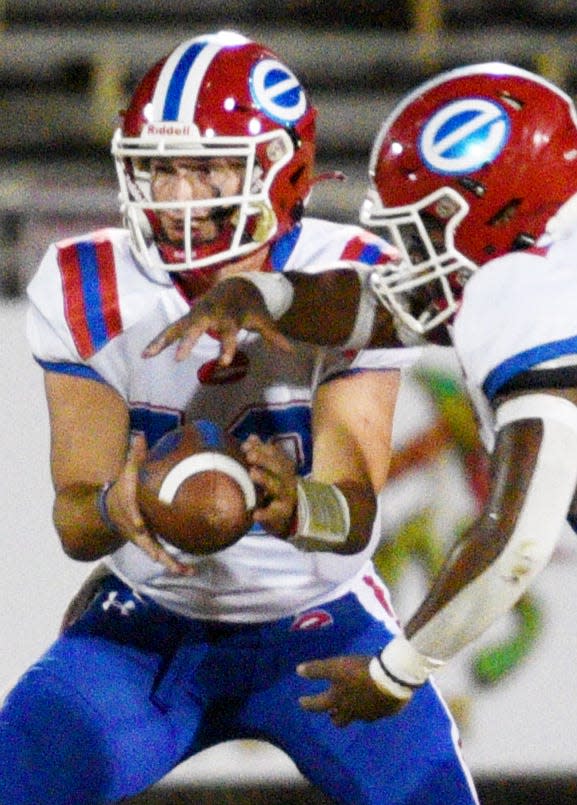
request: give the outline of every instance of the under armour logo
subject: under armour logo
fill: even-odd
[[[118,609],[123,617],[129,616],[136,606],[134,601],[130,600],[124,603],[118,600],[118,592],[116,591],[109,592],[107,600],[102,604],[102,608],[105,612],[111,608]]]

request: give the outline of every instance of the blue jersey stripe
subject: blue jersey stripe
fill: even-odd
[[[108,331],[103,312],[103,303],[99,280],[99,266],[96,248],[94,243],[89,241],[82,241],[77,244],[78,261],[81,274],[82,295],[84,299],[87,326],[96,352],[108,341]]]
[[[106,382],[99,373],[90,367],[82,364],[75,363],[57,362],[47,361],[35,358],[38,364],[46,371],[75,376],[93,380],[104,383]]]
[[[201,435],[207,447],[215,449],[221,449],[225,446],[222,428],[214,422],[207,420],[195,420],[193,423],[198,431]]]
[[[269,259],[273,271],[282,271],[284,268],[298,241],[302,228],[302,224],[297,224],[288,232],[273,243],[270,250]]]
[[[208,42],[201,42],[193,45],[185,51],[174,70],[168,85],[163,112],[162,119],[168,121],[177,121],[183,92],[190,70],[197,58],[199,54],[206,46]]]
[[[535,367],[543,362],[571,354],[577,354],[577,335],[573,337],[537,346],[513,356],[497,366],[489,373],[483,384],[483,390],[488,399],[492,400],[503,385],[516,375]]]
[[[367,243],[359,255],[358,260],[369,265],[375,265],[382,257],[382,249],[376,244]]]

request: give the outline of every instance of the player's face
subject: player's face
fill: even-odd
[[[401,232],[405,245],[407,254],[414,268],[413,275],[415,282],[414,287],[405,295],[405,304],[415,318],[419,319],[428,310],[434,315],[442,311],[446,305],[443,285],[439,277],[431,273],[429,268],[430,260],[435,257],[442,258],[446,253],[447,246],[444,223],[430,213],[424,212],[420,215],[426,234],[426,239],[422,236],[416,226],[409,224],[403,227]],[[428,338],[437,343],[446,343],[444,327],[436,329],[429,333]],[[458,282],[458,271],[447,275],[444,281],[452,286]],[[422,277],[422,285],[418,281],[419,275]],[[418,270],[423,265],[422,271]]]
[[[152,199],[157,202],[199,202],[237,195],[240,191],[244,174],[243,163],[227,158],[183,158],[152,158],[150,164],[150,174]],[[231,213],[221,207],[199,205],[193,207],[191,215],[191,238],[193,244],[209,243],[215,240],[229,219]],[[158,210],[157,215],[165,238],[173,246],[181,246],[184,240],[184,227],[185,215],[184,208],[177,205],[171,208]]]

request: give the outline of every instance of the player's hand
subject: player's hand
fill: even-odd
[[[142,353],[144,358],[154,357],[173,343],[178,342],[175,357],[180,361],[187,358],[200,337],[207,332],[220,341],[219,363],[227,367],[233,360],[237,346],[237,335],[241,329],[257,332],[273,346],[286,351],[292,351],[291,343],[279,332],[275,323],[269,314],[259,292],[251,283],[233,276],[216,284],[212,289],[195,301],[190,311],[178,320],[167,327],[149,343]]]
[[[173,557],[159,541],[157,537],[148,530],[137,502],[137,483],[139,470],[147,455],[146,441],[142,434],[137,434],[132,439],[123,470],[110,489],[107,496],[107,507],[110,519],[121,536],[126,540],[134,543],[154,561],[163,564],[169,571],[182,575],[192,575],[195,571],[194,566],[184,564]]]
[[[336,726],[343,727],[355,720],[370,721],[397,714],[407,702],[387,696],[378,689],[370,676],[368,668],[372,657],[351,655],[312,661],[300,664],[297,668],[298,674],[309,679],[326,680],[330,683],[328,688],[319,694],[301,697],[299,701],[303,709],[314,712],[327,712]]]
[[[297,476],[294,463],[279,446],[269,442],[264,444],[256,435],[250,435],[241,446],[250,467],[250,477],[261,492],[262,505],[253,511],[253,521],[261,525],[269,532],[283,538],[289,537],[297,500]]]

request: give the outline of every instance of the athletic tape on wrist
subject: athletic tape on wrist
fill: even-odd
[[[379,690],[388,696],[392,696],[402,701],[406,701],[412,697],[414,689],[404,685],[393,679],[392,677],[383,666],[379,656],[371,658],[368,669],[371,678]]]
[[[228,456],[212,452],[203,452],[183,459],[170,470],[165,477],[158,492],[158,499],[165,504],[172,503],[180,486],[186,479],[202,472],[213,471],[221,472],[231,477],[240,487],[244,495],[247,510],[253,509],[256,505],[256,492],[255,487],[246,469],[236,460]]]
[[[347,340],[343,346],[344,349],[363,349],[370,341],[373,329],[375,317],[376,307],[378,303],[376,295],[372,289],[370,282],[372,270],[358,268],[351,266],[356,272],[359,280],[360,288],[360,294],[355,322],[352,330]]]
[[[398,635],[389,642],[380,654],[372,659],[369,665],[369,674],[380,690],[401,700],[408,700],[414,692],[426,682],[432,672],[443,665],[443,661],[434,659],[420,654],[403,635]]]
[[[296,547],[303,551],[326,550],[342,545],[346,542],[350,527],[350,513],[346,497],[336,485],[319,482],[308,479],[300,479],[297,484],[297,513],[295,534],[287,540]]]
[[[262,272],[255,271],[251,272],[241,272],[233,276],[242,279],[253,284],[260,293],[268,312],[273,320],[278,320],[288,311],[292,304],[294,297],[294,289],[291,282],[279,272]]]

